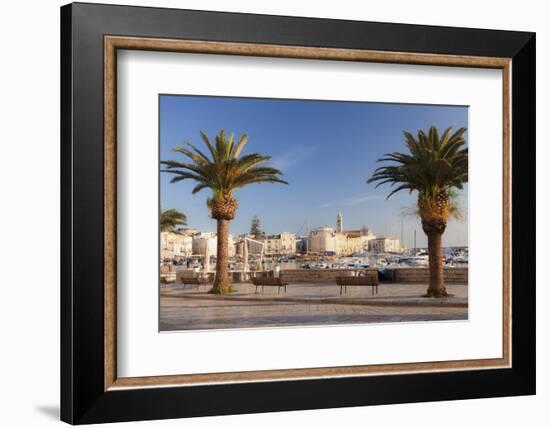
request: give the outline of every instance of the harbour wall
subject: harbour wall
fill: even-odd
[[[388,269],[385,278],[388,282],[401,283],[429,283],[429,268],[396,268],[394,269]],[[468,268],[444,268],[444,278],[446,283],[453,284],[468,284]]]
[[[290,270],[281,270],[281,279],[286,282],[333,282],[337,276],[348,276],[353,275],[356,271],[337,269],[294,269]],[[382,281],[394,283],[423,283],[427,284],[429,281],[429,268],[391,268],[385,270]],[[444,276],[446,283],[453,284],[468,284],[468,268],[444,268]],[[377,269],[363,269],[368,275],[378,275]]]
[[[280,271],[281,279],[286,282],[293,283],[301,283],[334,282],[337,276],[350,276],[355,274],[354,270],[332,269],[290,269]],[[422,283],[427,284],[429,281],[429,272],[428,268],[390,268],[385,270],[382,281],[390,283]],[[444,268],[444,274],[445,282],[449,284],[468,284],[468,267],[460,268]],[[168,280],[169,283],[173,279],[180,282],[182,278],[196,277],[198,274],[191,270],[180,270],[176,272],[176,278],[173,277]],[[231,282],[242,282],[247,280],[241,272],[229,272]],[[262,271],[247,274],[248,276],[263,277],[273,277],[273,271]],[[378,275],[377,269],[362,269],[361,271],[367,272],[368,275]],[[214,276],[214,272],[209,272],[209,280],[213,280]]]
[[[293,269],[289,270],[281,270],[280,274],[282,281],[291,283],[296,282],[334,282],[337,276],[352,276],[355,272],[350,270],[336,269]],[[366,272],[367,275],[378,275],[377,270],[375,269],[362,269],[362,272]]]

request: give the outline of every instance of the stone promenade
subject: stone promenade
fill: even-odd
[[[372,297],[370,287],[348,287],[348,292],[340,296],[338,287],[332,283],[306,284],[288,285],[286,294],[282,289],[279,295],[276,287],[265,287],[266,290],[255,293],[255,287],[249,283],[235,284],[236,292],[229,295],[218,296],[205,293],[210,287],[206,285],[185,287],[181,284],[170,284],[161,288],[160,317],[160,331],[207,329],[215,329],[314,325],[404,322],[458,320],[468,320],[467,285],[448,285],[447,290],[453,296],[443,299],[432,299],[422,297],[428,286],[424,284],[380,284],[378,294]]]

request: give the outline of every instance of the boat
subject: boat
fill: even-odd
[[[400,263],[408,266],[415,267],[423,267],[428,266],[429,261],[428,259],[428,255],[417,255],[419,256],[414,256],[404,257],[400,259]]]

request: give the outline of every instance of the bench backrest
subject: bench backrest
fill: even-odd
[[[281,278],[265,278],[256,277],[252,278],[252,283],[255,285],[281,285],[282,283]]]
[[[336,277],[336,281],[337,285],[378,285],[378,277],[374,275],[368,275],[366,276],[342,276]]]
[[[188,278],[182,277],[181,279],[182,283],[187,284],[200,284],[200,279],[198,278]]]

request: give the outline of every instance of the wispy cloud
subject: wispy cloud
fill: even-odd
[[[369,201],[381,199],[385,196],[379,195],[370,195],[366,196],[362,195],[352,197],[338,200],[329,201],[318,206],[320,208],[348,206],[353,206],[361,204]]]
[[[311,156],[317,149],[317,146],[310,145],[312,146],[301,146],[293,148],[277,155],[273,157],[271,163],[274,167],[283,171],[287,170],[301,163]]]

